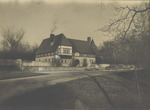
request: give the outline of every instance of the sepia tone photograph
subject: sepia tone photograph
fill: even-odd
[[[0,0],[0,110],[150,110],[150,0]]]

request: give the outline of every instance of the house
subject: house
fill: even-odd
[[[87,66],[85,65],[95,63],[96,59],[96,46],[93,40],[89,37],[88,36],[87,41],[73,39],[67,38],[62,34],[57,35],[51,34],[49,38],[43,40],[40,46],[36,52],[36,56],[35,60],[37,61],[41,61],[50,62],[53,66],[53,64],[58,58],[61,65],[62,66],[70,66],[74,63],[76,62],[78,66]]]

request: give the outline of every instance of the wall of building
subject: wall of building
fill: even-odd
[[[96,62],[96,58],[94,57],[79,57],[75,56],[72,58],[80,60],[79,61],[79,66],[83,66],[84,59],[88,60],[87,61],[87,63],[88,65]]]
[[[54,54],[53,56],[49,56],[41,57],[37,57],[36,56],[35,61],[42,61],[49,62],[53,62],[51,61],[55,58]]]
[[[73,56],[73,59],[78,59],[80,63],[79,66],[83,66],[84,60],[85,58],[86,60],[88,65],[96,62],[96,58],[94,57],[85,57],[77,56]],[[43,62],[47,62],[51,64],[52,66],[52,58],[54,61],[55,57],[53,56],[46,56],[48,57],[44,57],[36,58],[36,61]],[[72,59],[61,59],[61,65],[64,66],[71,66],[72,62]]]
[[[22,65],[23,67],[26,66],[39,66],[37,67],[44,66],[52,66],[51,63],[47,62],[43,61],[45,62],[39,61],[22,61]]]
[[[86,60],[88,65],[96,62],[96,58],[94,56],[92,57],[87,57],[83,55],[84,56],[78,55],[80,56],[73,56],[73,60],[74,59],[78,59],[80,63],[79,66],[83,66],[84,60],[85,58]],[[54,54],[53,56],[49,56],[41,57],[36,58],[35,61],[44,62],[49,62],[51,65],[52,63],[55,58]],[[62,66],[71,66],[72,60],[72,59],[61,59],[61,62]]]
[[[72,64],[72,59],[61,59],[61,66],[71,66]]]

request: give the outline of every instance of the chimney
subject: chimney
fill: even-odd
[[[87,42],[90,44],[92,40],[91,41],[91,37],[87,37]]]
[[[55,39],[55,35],[54,34],[50,34],[50,40],[51,38],[53,43]]]

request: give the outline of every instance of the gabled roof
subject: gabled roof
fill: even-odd
[[[58,34],[60,35],[55,36],[55,40],[53,45],[51,45],[52,39],[51,37],[43,40],[40,46],[36,52],[36,54],[39,54],[51,52],[55,52],[57,49],[59,45],[70,46],[72,46],[70,42],[68,40],[63,34]]]
[[[86,41],[81,40],[69,39],[69,40],[72,45],[72,47],[73,53],[78,52],[81,54],[95,54],[95,53],[90,43]]]
[[[92,46],[92,41],[90,44],[88,41],[78,40],[66,38],[63,34],[59,34],[59,35],[54,36],[54,43],[52,46],[51,43],[53,41],[52,37],[48,38],[43,40],[41,44],[36,53],[37,54],[41,54],[51,52],[55,52],[57,50],[58,46],[62,45],[65,46],[72,46],[72,49],[73,53],[78,52],[81,54],[96,54],[96,53],[93,47]],[[93,42],[95,45],[94,41]]]
[[[93,49],[96,55],[99,55],[99,53],[96,45],[95,44],[94,40],[92,40],[91,43]]]

